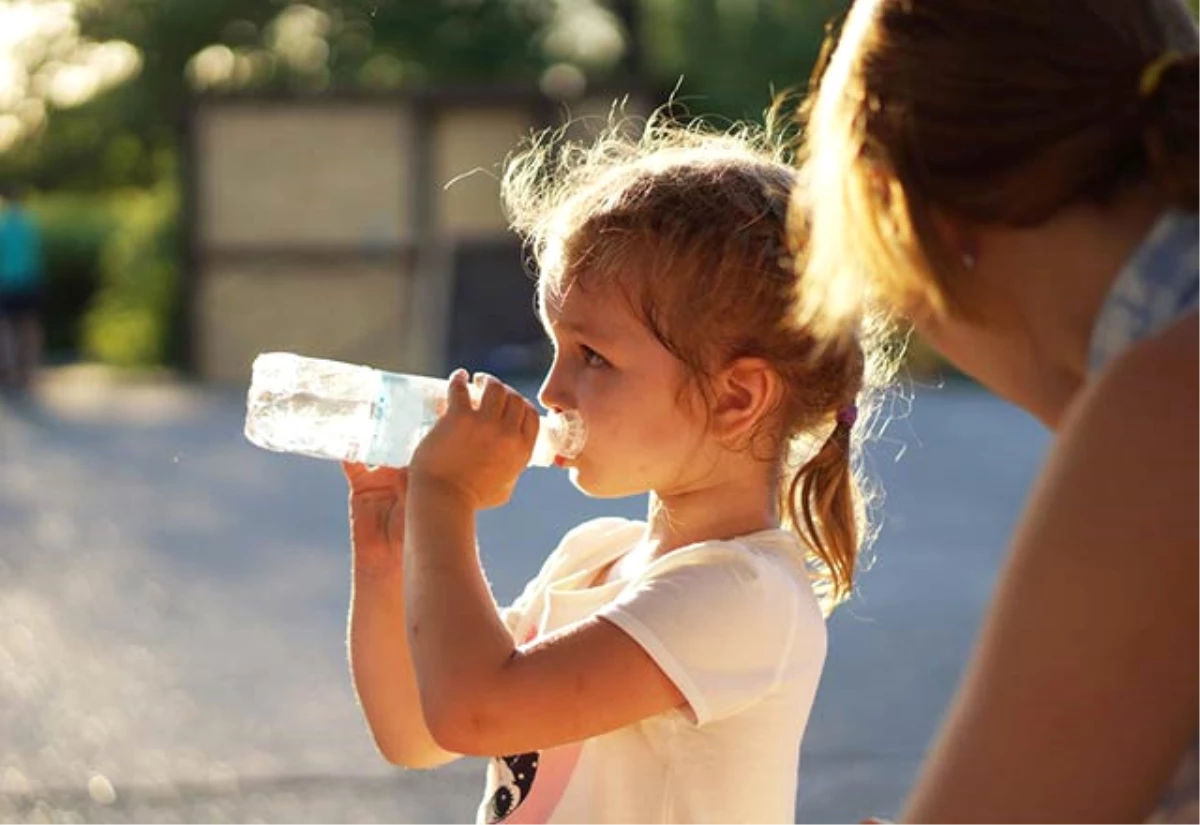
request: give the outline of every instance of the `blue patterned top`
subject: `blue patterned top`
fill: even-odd
[[[1200,218],[1196,215],[1169,210],[1160,218],[1119,273],[1098,315],[1090,341],[1089,368],[1093,374],[1138,341],[1155,335],[1189,312],[1195,311],[1200,301]],[[1200,815],[1198,783],[1198,742],[1192,741],[1147,823],[1195,823]]]
[[[1093,374],[1136,342],[1160,332],[1187,313],[1196,309],[1200,300],[1200,219],[1198,215],[1169,210],[1163,214],[1119,273],[1096,319],[1090,342],[1089,367]]]

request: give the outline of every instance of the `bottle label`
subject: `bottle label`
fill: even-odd
[[[409,376],[381,371],[378,396],[371,409],[372,429],[364,463],[382,466],[400,467],[408,464],[417,445],[437,420],[437,398],[444,393],[444,381],[416,376]]]

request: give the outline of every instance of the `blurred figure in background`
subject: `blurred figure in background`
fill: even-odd
[[[20,191],[14,187],[0,188],[0,388],[28,389],[41,358],[42,342],[41,308],[44,286],[44,270],[41,239],[38,227],[23,206]]]

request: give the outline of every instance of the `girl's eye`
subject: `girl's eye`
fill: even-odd
[[[587,366],[596,367],[605,366],[609,363],[602,356],[589,346],[585,345],[580,345],[580,349],[583,360]]]

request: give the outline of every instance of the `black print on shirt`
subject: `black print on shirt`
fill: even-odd
[[[536,751],[517,755],[507,756],[492,760],[495,773],[495,789],[487,804],[489,823],[498,823],[517,809],[527,796],[537,773],[539,755]]]

